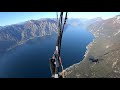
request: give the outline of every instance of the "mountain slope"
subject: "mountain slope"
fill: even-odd
[[[2,28],[0,25],[0,30]]]
[[[1,27],[0,34],[0,43],[5,43],[6,44],[7,42],[8,46],[7,48],[6,46],[6,49],[10,46],[12,45],[10,44],[11,42],[13,46],[14,45],[18,45],[30,39],[37,37],[41,37],[46,35],[50,35],[54,33],[57,33],[57,24],[55,20],[47,19],[43,20],[32,20],[25,22],[21,24],[17,24],[6,26],[5,25],[2,29]],[[2,44],[1,48],[2,47],[3,47],[4,44]]]
[[[57,30],[56,22],[51,20],[45,20],[39,21],[35,20],[31,20],[27,22],[26,23],[21,25],[17,25],[17,24],[5,27],[1,29],[0,34],[0,41],[5,40],[15,41],[26,40],[33,37],[39,36],[43,36],[49,34],[53,33],[51,32],[56,32]]]
[[[66,78],[99,78],[103,77],[106,78],[116,78],[120,77],[120,44],[120,15],[119,15],[112,18],[105,20],[100,21],[90,25],[88,28],[91,33],[95,36],[95,38],[92,43],[89,44],[87,48],[88,50],[85,55],[85,58],[79,63],[72,66],[67,69],[66,70],[66,74],[65,72]]]
[[[74,26],[79,26],[85,28],[91,24],[95,23],[96,22],[104,20],[100,17],[97,17],[92,19],[80,18],[72,18],[68,19],[67,24]]]

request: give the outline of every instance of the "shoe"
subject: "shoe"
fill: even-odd
[[[56,75],[52,75],[51,78],[54,78],[55,76]]]

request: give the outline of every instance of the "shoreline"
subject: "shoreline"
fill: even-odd
[[[65,72],[65,77],[71,73],[72,72],[71,69],[72,68],[76,67],[82,63],[82,61],[83,63],[85,59],[90,51],[90,49],[93,45],[94,42],[96,38],[92,32],[88,31],[89,32],[94,36],[94,39],[86,46],[86,50],[84,56],[84,57],[80,62],[76,63],[75,63],[72,65],[68,67],[64,70]]]
[[[40,38],[46,36],[50,36],[52,34],[46,34],[48,35],[40,36],[36,36],[32,38],[29,38],[29,39],[18,42],[14,45],[7,49],[6,51],[9,51],[17,47],[18,46],[19,46],[25,43],[30,40],[37,38]]]

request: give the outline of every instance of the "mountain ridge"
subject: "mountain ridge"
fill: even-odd
[[[1,28],[0,33],[0,42],[4,41],[8,42],[12,41],[10,42],[14,42],[15,46],[18,44],[20,44],[20,43],[36,37],[41,37],[46,35],[50,35],[54,33],[57,33],[57,25],[56,21],[52,20],[39,20],[41,21],[37,20],[31,20],[29,21],[23,23],[25,24],[15,24],[7,26]]]

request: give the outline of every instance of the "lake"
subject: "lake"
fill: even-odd
[[[57,38],[57,35],[55,34],[49,36],[45,36],[41,38],[40,37],[30,40],[22,45],[18,46],[15,48],[9,51],[4,53],[0,53],[0,77],[3,78],[41,78],[49,78],[51,75],[49,65],[49,57],[50,59],[55,49],[56,42]],[[78,27],[69,26],[64,32],[63,34],[61,50],[61,56],[63,63],[64,68],[66,68],[72,65],[81,61],[82,60],[86,50],[86,46],[94,39],[93,35],[90,33],[85,29]]]

